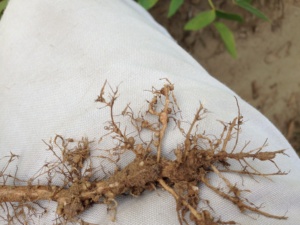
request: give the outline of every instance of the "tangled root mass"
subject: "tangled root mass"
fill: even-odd
[[[7,163],[0,172],[0,218],[8,224],[20,223],[29,225],[33,217],[42,216],[37,213],[37,208],[42,208],[45,214],[46,209],[39,205],[39,200],[49,200],[57,202],[57,225],[64,221],[78,221],[78,215],[94,204],[106,204],[109,210],[113,213],[112,220],[116,219],[117,202],[116,197],[124,194],[136,196],[140,196],[145,190],[153,190],[157,188],[163,188],[175,198],[176,202],[178,219],[181,224],[211,225],[226,224],[236,224],[235,220],[229,221],[221,221],[222,215],[214,217],[212,212],[199,206],[200,200],[200,188],[208,188],[229,202],[233,203],[244,213],[250,211],[267,217],[279,219],[287,219],[287,217],[274,215],[264,211],[244,197],[245,190],[232,183],[225,177],[223,173],[236,173],[253,177],[258,176],[267,177],[273,175],[286,175],[277,166],[274,160],[278,154],[285,154],[283,150],[270,152],[264,151],[265,143],[260,147],[246,152],[246,145],[243,149],[237,150],[239,134],[244,120],[240,113],[229,123],[221,122],[224,129],[218,137],[199,132],[197,128],[206,111],[204,107],[200,104],[191,123],[186,130],[181,127],[181,120],[175,116],[180,112],[174,93],[174,85],[166,78],[165,83],[161,89],[152,88],[153,97],[148,103],[148,108],[145,112],[135,116],[128,103],[121,115],[129,119],[136,131],[136,136],[127,135],[125,130],[121,130],[113,111],[118,95],[118,87],[114,90],[110,88],[110,94],[105,94],[107,84],[106,81],[96,101],[104,105],[110,112],[110,120],[105,128],[108,133],[104,136],[110,136],[117,141],[116,146],[106,151],[112,155],[117,156],[117,160],[104,156],[98,156],[117,163],[123,153],[129,151],[133,152],[135,156],[134,160],[126,166],[103,179],[95,178],[95,173],[99,171],[99,167],[94,167],[91,158],[91,143],[86,137],[76,142],[72,139],[67,139],[59,135],[47,144],[48,150],[52,152],[58,161],[49,162],[38,172],[36,176],[26,181],[19,180],[16,174],[7,174],[6,171],[12,161],[16,160],[19,156],[12,154],[3,158]],[[165,137],[166,131],[171,122],[175,122],[176,126],[184,137],[183,143],[177,145],[177,149],[172,149],[175,155],[175,160],[170,160],[162,155],[164,143],[173,140]],[[253,159],[272,162],[277,170],[273,173],[263,173],[250,164],[248,159]],[[212,173],[216,174],[226,187],[226,191],[212,184],[208,175]],[[48,185],[39,185],[33,184],[41,175],[47,175]],[[153,133],[151,140],[145,141],[141,139],[141,133],[146,131]],[[53,177],[62,176],[63,184],[58,186],[52,184]],[[232,169],[229,161],[237,161],[241,166],[240,170]],[[24,185],[8,185],[10,180],[17,181]],[[234,147],[228,151],[229,142],[234,142]],[[59,152],[55,151],[55,147],[59,147]],[[152,124],[153,118],[158,118]]]

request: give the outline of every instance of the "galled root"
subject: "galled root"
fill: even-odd
[[[153,98],[148,103],[148,110],[143,114],[135,115],[128,104],[121,115],[128,117],[136,132],[135,136],[129,136],[116,121],[113,109],[118,96],[118,88],[112,89],[110,95],[105,95],[106,81],[96,101],[101,103],[108,107],[110,112],[110,120],[105,128],[108,132],[105,136],[110,136],[119,143],[113,148],[105,150],[113,156],[117,156],[117,160],[104,156],[98,156],[116,163],[125,151],[132,151],[135,155],[135,159],[125,167],[117,170],[106,179],[95,179],[97,168],[93,166],[91,158],[91,149],[89,140],[85,138],[76,142],[72,139],[66,139],[58,135],[47,144],[49,149],[56,157],[58,161],[46,163],[37,176],[27,181],[20,181],[16,175],[5,174],[9,164],[18,157],[13,154],[7,158],[1,159],[9,161],[0,172],[1,184],[0,188],[1,218],[9,224],[20,222],[27,225],[31,220],[28,216],[38,216],[33,213],[26,213],[39,206],[38,200],[49,200],[58,202],[56,212],[60,221],[74,221],[80,213],[96,203],[106,204],[109,210],[116,212],[117,206],[116,197],[125,194],[139,196],[146,190],[153,190],[159,187],[163,188],[175,198],[177,205],[177,213],[180,224],[212,225],[225,224],[236,224],[236,221],[226,221],[213,217],[211,211],[202,209],[198,205],[202,200],[199,195],[201,185],[209,189],[238,207],[243,214],[249,211],[271,218],[282,219],[287,219],[287,217],[274,215],[263,211],[245,198],[244,191],[228,180],[222,173],[237,173],[247,175],[251,177],[259,176],[266,177],[273,175],[286,175],[277,166],[274,160],[278,154],[285,154],[283,149],[272,152],[263,151],[266,143],[256,149],[245,152],[246,146],[242,149],[237,149],[239,135],[243,120],[238,107],[238,115],[229,123],[221,122],[224,128],[219,138],[198,132],[198,125],[206,110],[201,104],[187,130],[182,128],[181,121],[178,117],[179,109],[173,90],[175,86],[165,78],[166,84],[160,89],[152,88]],[[173,149],[176,159],[171,161],[162,155],[166,141],[175,141],[165,137],[166,131],[173,122],[184,136],[184,142]],[[273,173],[263,173],[250,164],[248,159],[253,159],[272,162],[277,170]],[[228,191],[212,185],[208,177],[209,173],[215,173],[226,187]],[[40,176],[47,174],[49,185],[34,185]],[[63,176],[63,185],[57,186],[51,184],[55,175]],[[241,166],[240,170],[231,170],[229,160],[237,160]],[[152,132],[151,140],[146,141],[141,138],[141,132]],[[7,185],[12,181],[18,181],[23,186]],[[156,123],[149,122],[153,117],[158,119]],[[232,140],[234,147],[230,150],[228,146]],[[113,220],[117,219],[113,216]]]

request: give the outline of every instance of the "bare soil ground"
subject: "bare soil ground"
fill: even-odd
[[[236,12],[242,14],[245,19],[245,23],[239,24],[231,22],[226,24],[234,31],[238,54],[238,58],[234,59],[226,52],[222,43],[219,37],[212,27],[208,27],[203,30],[196,32],[183,31],[183,26],[189,19],[200,11],[209,9],[206,1],[192,0],[186,0],[183,6],[172,19],[167,19],[167,12],[169,1],[160,1],[158,5],[151,10],[151,13],[158,22],[167,28],[173,37],[177,40],[180,45],[193,55],[194,58],[212,75],[232,89],[243,98],[269,118],[281,131],[287,138],[298,153],[300,154],[300,44],[300,27],[299,23],[300,19],[300,0],[277,0],[269,1],[259,0],[253,1],[256,7],[262,11],[270,18],[272,22],[264,22],[245,12],[232,5],[230,1],[218,1],[217,7],[229,12]]]

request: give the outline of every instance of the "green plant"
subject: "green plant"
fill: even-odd
[[[0,18],[1,18],[4,11],[8,3],[8,0],[1,0],[0,3]]]
[[[224,11],[217,8],[216,7],[213,0],[207,0],[209,5],[210,9],[199,13],[187,22],[184,27],[185,30],[194,31],[201,30],[209,25],[213,25],[219,34],[227,50],[232,57],[235,58],[237,57],[237,53],[235,45],[235,41],[234,36],[230,28],[223,23],[222,20],[226,20],[235,21],[241,23],[245,20],[243,18],[241,15]],[[232,4],[233,4],[247,11],[261,19],[269,21],[268,17],[263,13],[252,5],[252,0],[232,0]],[[168,10],[168,18],[172,17],[180,8],[184,2],[184,0],[171,0]],[[139,4],[143,6],[147,10],[151,8],[157,4],[159,0],[138,0]]]

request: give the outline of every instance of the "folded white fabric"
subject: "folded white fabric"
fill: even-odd
[[[32,177],[51,155],[44,150],[48,147],[42,142],[57,134],[78,139],[84,135],[95,141],[102,135],[105,121],[109,120],[109,112],[94,102],[106,78],[113,88],[120,83],[119,90],[120,95],[115,110],[121,112],[129,101],[134,111],[138,112],[141,106],[145,106],[145,100],[151,98],[151,92],[145,92],[153,86],[159,88],[164,83],[158,79],[168,77],[175,86],[175,92],[185,120],[192,120],[200,100],[210,112],[202,122],[201,129],[217,136],[222,130],[222,125],[216,120],[231,121],[237,114],[237,106],[234,98],[236,94],[212,77],[187,53],[175,42],[165,30],[152,19],[150,15],[133,1],[125,0],[11,0],[0,24],[0,158],[12,152],[19,155],[18,166],[18,176],[24,179]],[[289,157],[279,155],[275,161],[282,171],[291,171],[285,176],[275,176],[270,180],[258,178],[258,182],[248,177],[241,179],[241,175],[227,174],[230,181],[242,183],[252,191],[246,197],[258,205],[263,204],[263,210],[276,215],[287,215],[287,220],[272,219],[250,213],[241,214],[237,207],[204,187],[200,197],[208,200],[215,213],[224,221],[233,220],[242,224],[280,225],[299,224],[300,200],[300,160],[292,148],[276,128],[261,114],[241,99],[238,99],[240,108],[246,122],[242,129],[239,145],[240,149],[250,139],[249,150],[261,146],[267,137],[269,145],[266,150],[285,149]],[[176,212],[176,202],[168,192],[159,191],[147,192],[138,198],[124,197],[118,199],[117,221],[112,223],[104,205],[96,205],[82,214],[82,218],[87,222],[98,224],[133,225],[147,224],[151,225],[172,224],[179,224]],[[54,214],[50,212],[47,216],[41,218],[37,224],[53,224]],[[165,144],[164,149],[171,149],[177,146],[179,138],[174,135],[174,142]],[[261,171],[277,170],[270,164],[261,164]],[[55,211],[56,203],[44,201],[43,205],[49,207],[50,211]],[[217,187],[219,181],[216,177],[212,177]],[[0,160],[0,170],[4,165],[4,161]],[[123,160],[123,164],[129,163]]]

